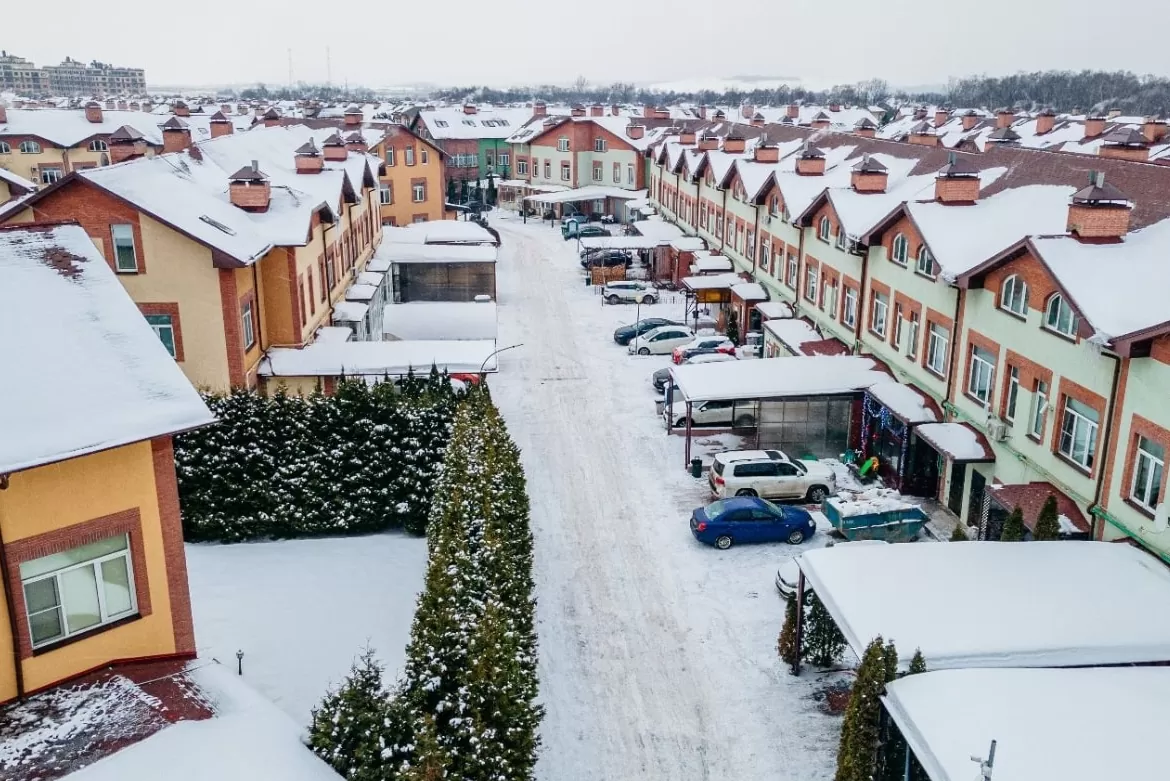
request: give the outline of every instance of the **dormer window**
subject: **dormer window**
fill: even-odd
[[[607,151],[607,144],[605,139],[601,138],[597,138],[594,142],[594,151],[599,153],[603,153]]]
[[[918,252],[916,260],[916,272],[933,279],[937,274],[935,262],[931,253],[926,245],[922,245]]]
[[[1055,294],[1050,298],[1046,308],[1045,323],[1046,328],[1059,334],[1071,337],[1075,336],[1077,327],[1076,316],[1061,294]]]
[[[820,221],[818,231],[818,236],[822,241],[829,242],[831,234],[831,222],[828,216],[823,216]]]
[[[558,138],[557,145],[557,150],[560,152],[567,152],[570,150],[568,137],[561,136],[563,137]]]
[[[906,238],[903,234],[898,234],[893,238],[891,253],[891,260],[903,266],[907,265],[908,253],[908,242]]]
[[[1017,275],[1011,275],[1004,282],[1001,288],[1000,307],[1007,311],[1020,316],[1025,316],[1028,305],[1028,293],[1027,284]]]
[[[771,199],[769,208],[770,214],[774,216],[779,214],[780,210],[780,201],[779,196],[774,195]]]
[[[842,225],[838,230],[836,236],[836,247],[843,251],[847,249],[847,235]]]

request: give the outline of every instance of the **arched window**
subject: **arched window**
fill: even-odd
[[[903,234],[898,234],[893,238],[892,247],[891,259],[903,266],[907,265],[908,251],[908,242],[906,238]]]
[[[1055,294],[1049,299],[1046,309],[1045,326],[1049,329],[1067,336],[1073,336],[1076,332],[1076,318],[1071,308],[1060,294]]]
[[[108,154],[103,153],[100,158],[99,165],[103,167],[110,165],[110,159]]]
[[[10,145],[5,141],[0,141],[0,154],[9,154],[11,151]]]
[[[1010,275],[1004,282],[1001,289],[1000,307],[1008,311],[1025,317],[1028,305],[1028,291],[1026,282],[1017,275]]]
[[[820,239],[827,242],[830,240],[831,230],[831,222],[828,216],[823,216],[820,221],[819,225],[818,234]]]
[[[934,260],[931,253],[924,243],[919,250],[916,259],[916,271],[919,273],[934,279],[937,273]]]
[[[105,152],[109,150],[105,141],[100,139],[95,139],[90,142],[88,147],[89,151],[98,152]]]
[[[40,145],[38,142],[30,140],[25,140],[20,143],[20,152],[26,154],[39,154],[42,150]]]

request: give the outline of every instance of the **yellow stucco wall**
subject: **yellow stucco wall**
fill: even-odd
[[[445,219],[446,184],[441,153],[423,142],[404,138],[390,139],[398,150],[394,166],[385,166],[385,173],[379,176],[380,182],[392,185],[394,203],[378,206],[382,222],[387,223],[392,221],[399,226],[410,224],[415,214],[426,214],[428,221]],[[412,203],[411,179],[426,178],[427,200],[423,203]],[[415,149],[416,164],[410,167],[405,164],[402,147],[412,143]],[[387,139],[372,148],[370,152],[385,161]],[[427,149],[427,163],[422,162],[421,149]],[[378,197],[375,191],[374,198]]]
[[[12,474],[8,488],[0,493],[0,527],[6,544],[135,507],[140,515],[152,613],[148,616],[23,660],[25,691],[42,688],[113,660],[175,653],[174,636],[151,445],[148,441]],[[17,696],[13,662],[13,639],[5,606],[0,602],[0,701]],[[138,583],[143,573],[135,572]]]

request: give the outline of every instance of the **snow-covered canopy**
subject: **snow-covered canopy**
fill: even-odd
[[[750,282],[742,282],[732,286],[731,289],[732,294],[746,302],[767,301],[768,295],[760,283]]]
[[[930,669],[978,667],[1049,667],[1170,661],[1170,622],[1158,620],[1170,599],[1170,572],[1149,554],[1127,545],[1074,541],[1011,543],[973,541],[961,544],[901,544],[882,546],[843,546],[809,551],[798,557],[799,566],[857,655],[878,634],[897,643],[901,663],[908,663],[916,648],[920,649]],[[955,595],[978,594],[978,599],[956,608]]]
[[[400,341],[323,343],[318,342],[303,348],[271,348],[261,363],[259,373],[265,376],[396,376],[405,375],[412,369],[416,372],[426,372],[434,365],[452,373],[478,373],[482,366],[485,371],[496,371],[495,359],[491,357],[496,348],[494,340],[404,340]]]
[[[633,228],[642,236],[654,238],[666,242],[670,242],[683,238],[684,234],[679,227],[658,217],[654,217],[644,220],[640,220],[632,223]]]
[[[495,340],[497,336],[497,307],[493,301],[477,302],[413,302],[388,305],[384,308],[383,332],[386,339],[409,340]]]
[[[610,198],[626,200],[632,200],[646,197],[646,190],[629,190],[611,186],[599,185],[588,185],[586,186],[555,192],[538,193],[524,197],[523,201],[534,201],[547,204],[599,200]]]
[[[939,420],[939,413],[936,405],[914,386],[892,381],[876,384],[869,389],[869,394],[904,421],[911,424],[934,422]]]
[[[756,308],[764,318],[769,320],[776,319],[791,318],[795,315],[791,304],[781,301],[764,301],[756,304]]]
[[[690,270],[693,274],[699,275],[722,272],[731,272],[733,268],[731,260],[725,256],[709,256],[697,257],[691,265]]]
[[[398,244],[402,243],[423,244],[494,244],[496,240],[483,226],[471,221],[442,220],[417,223],[399,227],[387,227],[383,229],[383,244]]]
[[[1170,728],[1170,668],[1095,668],[1056,670],[1026,669],[987,669],[941,670],[905,677],[888,684],[884,704],[932,781],[970,781],[977,776],[971,756],[986,757],[992,739],[997,741],[993,776],[996,781],[1036,781],[1043,778],[1064,781],[1122,781],[1159,781],[1166,777],[1165,736]]]
[[[581,248],[586,249],[652,249],[670,244],[668,240],[638,236],[610,236],[608,237],[587,237],[581,239]]]
[[[994,452],[983,435],[967,423],[951,421],[953,422],[933,422],[924,424],[916,429],[917,435],[937,451],[953,461],[961,463],[970,462],[990,462],[995,460]]]
[[[498,256],[497,248],[489,244],[429,244],[389,243],[383,242],[374,253],[377,259],[396,264],[405,264],[422,263],[426,264],[445,263],[495,263]]]
[[[691,252],[703,250],[706,246],[706,242],[698,236],[684,236],[672,239],[669,246],[678,251],[691,251]]]
[[[878,382],[890,381],[889,375],[879,370],[873,359],[857,356],[802,356],[733,362],[728,364],[677,366],[671,369],[678,400],[687,401],[778,399],[799,396],[840,395],[858,392]]]
[[[0,230],[0,330],[7,335],[0,342],[0,363],[6,381],[0,382],[0,474],[29,468],[201,426],[214,420],[206,406],[153,331],[84,230],[80,226],[62,225],[53,227],[18,227]]]

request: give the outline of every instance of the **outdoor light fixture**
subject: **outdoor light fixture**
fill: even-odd
[[[237,650],[236,655],[237,660],[238,664],[238,675],[242,676],[242,660],[244,657],[244,652],[241,650]]]

